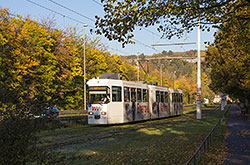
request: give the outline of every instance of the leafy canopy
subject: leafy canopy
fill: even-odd
[[[239,8],[239,11],[234,13],[234,17],[229,21],[223,24],[219,27],[219,32],[215,36],[215,43],[208,48],[207,53],[206,59],[208,62],[208,64],[211,68],[211,78],[212,82],[210,86],[214,91],[220,92],[228,94],[232,97],[242,99],[250,97],[250,51],[250,23],[248,19],[246,19],[250,14],[250,6],[246,6]]]
[[[170,38],[176,35],[179,39],[183,34],[191,32],[198,24],[198,20],[200,20],[203,30],[209,30],[209,24],[216,25],[220,23],[226,22],[231,19],[232,15],[236,12],[239,11],[242,6],[250,6],[250,0],[209,0],[211,1],[203,0],[102,0],[105,14],[103,18],[96,16],[96,28],[95,32],[98,34],[102,34],[110,40],[117,40],[122,43],[123,46],[129,43],[133,43],[132,38],[134,37],[133,32],[137,27],[141,28],[151,26],[158,25],[157,30],[161,33],[163,38]]]

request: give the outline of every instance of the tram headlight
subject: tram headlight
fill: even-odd
[[[102,111],[101,114],[102,115],[106,115],[106,112]]]
[[[87,113],[90,115],[91,115],[95,114],[92,112]]]

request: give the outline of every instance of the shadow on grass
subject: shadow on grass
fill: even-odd
[[[94,126],[82,127],[82,129],[78,129],[63,131],[56,135],[58,136],[53,135],[47,147],[51,150],[56,151],[67,157],[67,163],[72,164],[122,164],[120,163],[129,164],[154,164],[152,163],[161,164],[184,164],[190,157],[200,143],[216,123],[218,118],[213,116],[204,115],[203,120],[196,120],[190,117],[196,113],[191,111],[181,116],[164,119],[132,123],[107,126],[104,125],[100,126]],[[208,111],[213,111],[213,108],[209,107]],[[69,133],[71,135],[64,136]]]

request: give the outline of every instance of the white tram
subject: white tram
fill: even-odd
[[[88,124],[112,124],[125,123],[144,120],[163,118],[170,116],[182,115],[183,111],[182,98],[182,90],[170,89],[167,87],[158,86],[145,84],[140,82],[135,82],[127,81],[116,79],[103,79],[95,78],[88,81],[87,84],[89,88],[88,120]]]

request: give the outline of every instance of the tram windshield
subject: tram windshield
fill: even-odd
[[[90,98],[89,103],[92,104],[106,104],[110,102],[110,88],[108,87],[89,87],[89,93],[90,97],[88,98]]]

